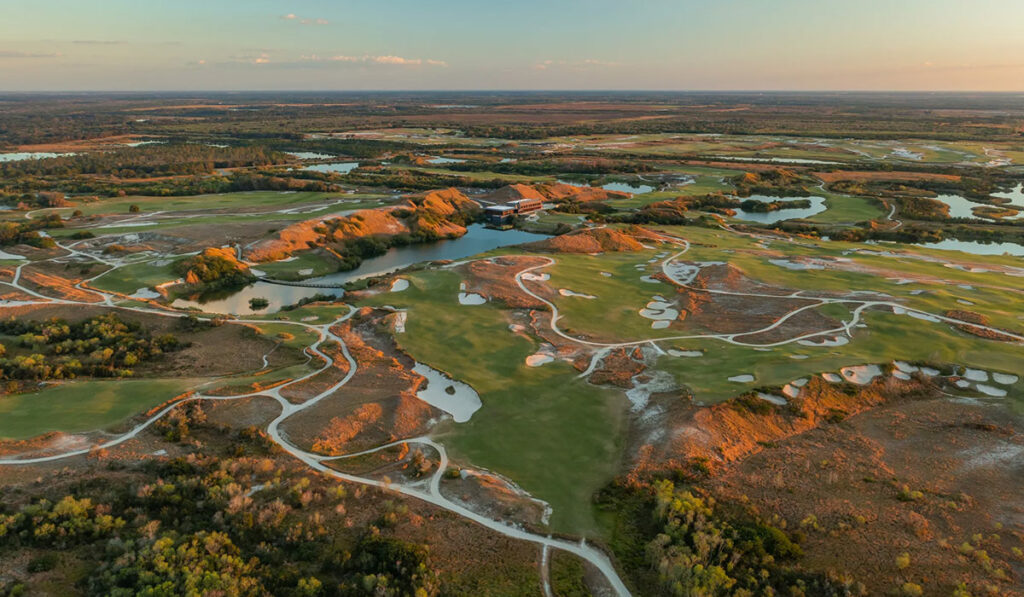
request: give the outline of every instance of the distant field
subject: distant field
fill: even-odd
[[[37,393],[0,396],[0,438],[24,439],[52,431],[72,433],[105,429],[178,395],[196,384],[195,379],[156,379],[148,380],[74,381],[46,387]]]

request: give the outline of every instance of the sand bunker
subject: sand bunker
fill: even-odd
[[[729,382],[742,383],[746,383],[753,382],[755,379],[754,375],[748,374],[742,374],[727,378]]]
[[[134,293],[128,296],[131,298],[146,299],[157,299],[163,296],[159,293],[149,289],[150,288],[140,288]]]
[[[963,375],[966,379],[977,382],[984,382],[988,381],[988,372],[981,370],[966,368]]]
[[[682,285],[690,285],[704,267],[712,266],[725,265],[725,262],[716,261],[687,263],[674,261],[664,265],[663,269],[666,275],[674,281]]]
[[[522,274],[522,279],[532,281],[546,281],[550,279],[550,275],[546,273],[540,274],[536,274],[531,272],[527,272]]]
[[[559,294],[564,297],[575,297],[589,299],[596,299],[597,297],[593,295],[575,292],[571,290],[563,288],[559,290]]]
[[[406,329],[406,325],[408,313],[407,311],[399,311],[395,313],[394,326],[394,333],[405,333]]]
[[[807,339],[798,341],[798,344],[806,346],[825,347],[836,347],[845,345],[849,343],[849,338],[845,336],[830,336],[818,341]]]
[[[657,329],[663,329],[668,327],[679,315],[678,309],[674,308],[673,304],[660,300],[652,300],[642,309],[638,312],[642,317],[653,320],[652,328]]]
[[[543,353],[535,353],[535,354],[527,356],[525,360],[526,365],[530,367],[537,367],[553,361],[554,357],[552,355]]]
[[[977,384],[976,389],[980,392],[989,396],[1000,397],[1005,397],[1008,393],[1004,390],[983,384]]]
[[[392,292],[399,292],[408,289],[409,285],[409,281],[404,278],[397,278],[392,282],[390,290]]]
[[[821,375],[824,380],[831,383],[837,383],[841,382],[843,378],[841,376],[834,373],[822,373]]]
[[[417,362],[413,368],[414,372],[426,378],[428,384],[416,393],[417,398],[451,415],[456,423],[468,421],[475,412],[481,408],[482,403],[476,391],[469,385],[449,378],[441,372],[421,363]]]
[[[1020,379],[1017,375],[998,373],[993,373],[992,377],[995,382],[1004,385],[1008,385],[1016,383]]]
[[[462,305],[480,305],[486,303],[486,299],[481,295],[473,293],[460,292],[458,296],[459,303]]]
[[[667,353],[672,356],[677,357],[687,357],[692,358],[699,357],[703,356],[703,352],[699,351],[692,350],[688,350],[668,349]]]
[[[767,260],[774,265],[791,270],[821,270],[825,269],[825,266],[817,261],[813,260],[799,261],[792,261],[784,259],[771,259]]]
[[[878,376],[882,374],[881,369],[876,365],[859,365],[861,366],[844,367],[839,371],[845,379],[850,382],[859,385],[865,385]]]
[[[778,405],[782,406],[787,404],[787,401],[782,397],[775,395],[761,392],[757,392],[757,397],[762,400]]]

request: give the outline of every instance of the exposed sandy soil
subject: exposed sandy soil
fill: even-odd
[[[612,385],[626,389],[633,387],[632,378],[647,369],[642,351],[638,348],[631,349],[623,348],[616,348],[604,356],[601,361],[588,378],[589,382],[598,385]]]
[[[75,288],[74,285],[81,282],[82,278],[74,276],[70,270],[65,270],[64,265],[51,262],[37,262],[26,266],[22,269],[20,284],[24,287],[49,297],[92,303],[102,302],[103,298],[94,293]]]
[[[576,232],[562,235],[530,244],[526,246],[535,250],[568,253],[588,253],[638,251],[643,249],[641,243],[631,236],[621,231],[607,228],[599,228],[597,229],[586,229]]]
[[[812,174],[827,183],[831,183],[841,180],[864,181],[914,181],[927,180],[957,182],[961,180],[961,176],[955,175],[923,172],[885,171],[851,171],[838,170],[831,172],[813,172]]]
[[[433,233],[441,237],[456,237],[465,234],[467,228],[446,219],[458,212],[478,210],[480,205],[453,188],[407,197],[408,201],[402,204],[358,211],[343,217],[328,215],[292,224],[277,233],[276,237],[258,242],[247,251],[247,258],[256,262],[282,259],[295,252],[323,244],[338,243],[369,236],[385,237],[412,233],[420,231]]]
[[[967,583],[973,595],[992,594],[1012,596],[1023,595],[1024,562],[1009,549],[1024,546],[1024,441],[1020,420],[999,403],[985,404],[934,398],[887,404],[836,424],[826,424],[771,446],[723,470],[706,484],[719,499],[746,500],[762,513],[777,513],[793,530],[801,527],[805,535],[803,565],[808,568],[847,572],[867,586],[869,595],[885,595],[907,581],[924,586],[926,595],[950,595],[959,583]],[[895,559],[904,552],[910,555],[910,566],[899,571]],[[1000,580],[995,570],[1003,570],[1007,580]],[[908,495],[903,486],[922,494]]]
[[[457,267],[456,271],[463,276],[466,286],[466,292],[479,294],[486,297],[492,302],[497,301],[513,308],[547,309],[543,303],[523,292],[514,281],[515,274],[524,269],[546,263],[545,259],[535,257],[515,256],[513,257],[498,257],[487,260],[479,260]]]
[[[445,478],[441,486],[442,494],[489,518],[508,521],[535,527],[543,523],[545,512],[544,504],[535,500],[503,478],[488,472],[465,468],[459,478]]]
[[[342,337],[358,365],[357,373],[342,389],[313,406],[290,417],[282,426],[282,431],[295,443],[303,448],[326,454],[337,454],[365,449],[402,438],[423,434],[442,413],[414,396],[424,378],[412,372],[413,360],[397,350],[391,338],[373,338],[376,327],[387,313],[363,309],[358,317],[335,329],[335,333]]]
[[[766,443],[774,442],[805,432],[818,426],[828,417],[841,413],[845,416],[860,412],[884,402],[886,398],[936,396],[936,390],[926,381],[902,381],[889,377],[880,377],[866,387],[827,383],[819,377],[812,377],[799,397],[791,399],[786,406],[781,407],[750,397],[743,397],[706,407],[684,407],[669,418],[667,440],[641,446],[637,452],[636,471],[684,467],[692,459],[706,460],[714,464],[725,464],[737,461],[760,451]]]

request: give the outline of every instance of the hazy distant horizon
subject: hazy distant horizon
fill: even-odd
[[[663,0],[521,0],[515,3],[454,0],[428,4],[408,0],[333,2],[327,0],[226,2],[183,0],[174,4],[105,0],[99,6],[74,0],[39,0],[7,6],[0,27],[0,91],[154,91],[184,89],[206,92],[248,90],[561,90],[971,91],[1024,92],[1024,40],[1018,25],[1024,21],[1024,3],[1014,0],[903,0],[898,3],[871,0],[857,3],[786,0],[770,3],[748,0],[703,4]]]

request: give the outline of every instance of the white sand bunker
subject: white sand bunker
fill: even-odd
[[[1010,385],[1015,383],[1020,379],[1017,375],[998,373],[993,373],[992,376],[994,381],[1002,385]]]
[[[642,317],[653,320],[652,328],[657,329],[663,329],[668,327],[679,315],[679,311],[673,307],[673,304],[660,300],[652,300],[642,309],[638,312]],[[662,297],[654,297],[656,299]]]
[[[640,278],[643,282],[650,283],[656,283],[654,284],[660,283],[660,281],[650,276],[645,275]]]
[[[460,285],[460,291],[458,295],[458,300],[461,305],[480,305],[485,303],[486,299],[481,295],[474,293],[469,293],[465,292],[466,288],[465,282]]]
[[[755,379],[754,375],[750,374],[741,374],[727,378],[729,382],[740,383],[746,383],[753,382]]]
[[[641,410],[648,404],[651,394],[671,391],[677,387],[673,376],[663,371],[654,370],[646,372],[632,378],[633,387],[626,391],[626,395],[631,404],[631,411],[636,412]]]
[[[988,372],[981,370],[966,368],[963,375],[966,379],[977,382],[984,382],[988,381]]]
[[[543,353],[535,353],[535,354],[527,356],[525,360],[526,365],[530,367],[537,367],[553,361],[554,357],[552,355]]]
[[[688,350],[668,349],[667,353],[674,357],[687,357],[689,358],[702,357],[704,353],[702,351],[692,350]]]
[[[559,289],[559,294],[564,297],[575,297],[589,299],[596,299],[597,297],[593,295],[582,293],[578,293],[568,289]]]
[[[800,389],[792,384],[787,384],[783,387],[782,391],[784,395],[790,398],[794,398],[798,396]]]
[[[481,408],[482,403],[476,391],[469,385],[449,378],[441,372],[421,363],[417,363],[412,370],[427,379],[427,385],[416,393],[417,398],[451,415],[456,423],[468,421],[475,412]]]
[[[911,380],[911,375],[902,371],[896,370],[892,372],[894,377],[901,380]]]
[[[816,341],[808,339],[798,341],[798,344],[805,346],[824,347],[833,347],[842,346],[849,343],[849,338],[845,336],[838,335],[826,337],[819,341]]]
[[[305,269],[301,269],[296,272],[300,275],[305,276],[311,275],[313,273],[313,269],[311,268],[303,268]]]
[[[148,288],[140,288],[134,293],[128,296],[131,298],[144,299],[156,299],[161,297],[162,295],[158,292],[153,291]]]
[[[769,262],[777,266],[792,270],[821,270],[825,269],[824,264],[816,260],[810,259],[803,261],[794,261],[783,259],[770,259]]]
[[[395,313],[394,325],[394,329],[395,333],[405,333],[406,329],[406,325],[408,313],[407,311],[399,311]]]
[[[553,345],[545,343],[541,345],[537,352],[526,357],[525,362],[528,367],[538,367],[547,363],[552,362],[557,354],[556,349]]]
[[[772,394],[760,392],[757,392],[757,397],[762,400],[766,401],[770,403],[782,406],[787,404],[786,398]]]
[[[796,360],[803,360],[808,358],[808,355],[798,354],[794,354],[789,357],[790,358]]]
[[[486,299],[482,295],[471,293],[460,292],[458,296],[460,305],[480,305],[486,303]]]
[[[391,292],[399,292],[408,289],[409,285],[409,281],[404,278],[396,278],[392,283],[390,289]]]
[[[669,277],[678,283],[685,285],[691,284],[698,274],[701,268],[716,265],[724,265],[725,262],[716,261],[687,263],[673,261],[663,266],[663,269]]]
[[[822,373],[821,375],[824,380],[830,383],[837,383],[841,382],[843,378],[841,376],[834,373]]]
[[[893,306],[892,309],[893,313],[899,315],[906,315],[918,319],[931,322],[940,322],[939,319],[929,314],[915,311],[911,311],[899,306]]]
[[[522,279],[532,281],[546,281],[550,279],[550,275],[546,273],[537,274],[530,272],[522,274]]]
[[[878,376],[882,374],[881,368],[876,365],[859,365],[861,366],[844,367],[839,371],[847,381],[860,385],[865,385]]]
[[[989,396],[1000,397],[1004,397],[1008,394],[1005,390],[982,384],[977,384],[976,389],[980,392]]]
[[[604,277],[612,277],[612,275],[611,273],[602,271],[601,273],[600,271],[600,275]]]

